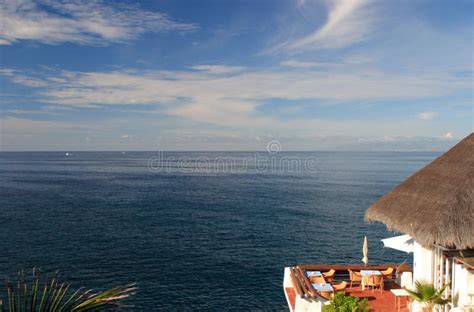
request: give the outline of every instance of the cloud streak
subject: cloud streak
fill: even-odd
[[[253,70],[240,67],[220,65],[199,65],[187,70],[166,71],[162,70],[147,71],[127,70],[96,72],[51,71],[42,74],[28,73],[5,69],[0,73],[17,83],[37,89],[38,99],[44,103],[70,107],[116,106],[131,105],[150,105],[155,108],[157,113],[215,125],[241,127],[253,124],[271,125],[272,119],[259,112],[260,106],[274,99],[281,99],[289,101],[319,100],[325,102],[377,101],[377,100],[417,98],[447,95],[460,90],[468,90],[471,82],[469,78],[453,77],[446,73],[387,74],[380,71],[356,68],[336,67],[330,72],[315,70],[296,71],[291,68],[287,70]],[[420,114],[419,118],[427,120],[435,116],[430,112]]]
[[[389,122],[382,125],[377,121],[329,121],[309,120],[280,123],[273,121],[270,128],[277,131],[272,134],[263,132],[258,138],[254,129],[246,133],[242,131],[194,128],[188,123],[184,127],[162,128],[157,127],[158,123],[150,124],[145,120],[113,119],[98,124],[90,123],[67,123],[60,121],[30,120],[31,119],[6,117],[0,119],[3,143],[0,140],[0,150],[89,150],[93,149],[104,150],[148,150],[157,146],[165,150],[188,150],[192,149],[203,150],[264,150],[268,141],[278,139],[282,144],[284,151],[299,150],[445,150],[458,139],[450,132],[443,136],[433,137],[433,133],[427,131],[426,136],[412,136],[407,134],[417,127],[413,122]],[[374,136],[372,132],[388,131],[399,134],[401,129],[409,129],[404,135],[390,136]],[[132,131],[136,134],[123,134],[125,131]],[[93,141],[99,145],[90,145]],[[354,133],[354,129],[358,129],[358,133]],[[277,130],[282,130],[280,135]]]
[[[65,42],[71,42],[84,45],[102,45],[114,42],[125,42],[136,38],[146,32],[177,31],[188,31],[196,28],[196,25],[175,22],[165,14],[144,10],[135,5],[121,4],[107,5],[99,1],[83,1],[59,2],[44,0],[36,1],[0,0],[0,45],[10,45],[21,40],[35,41],[47,44],[57,44]]]
[[[307,61],[301,61],[293,59],[289,59],[280,63],[282,66],[294,68],[302,68],[300,69],[309,68],[319,68],[327,66],[331,64],[321,62]]]
[[[432,119],[436,117],[438,114],[435,112],[422,112],[418,114],[418,117],[419,119],[427,121]]]
[[[327,9],[327,17],[326,22],[308,35],[295,39],[290,39],[282,43],[276,45],[266,51],[268,53],[293,52],[321,49],[333,49],[346,47],[365,40],[370,37],[374,31],[374,27],[377,17],[377,11],[375,5],[368,0],[336,0],[325,2]]]

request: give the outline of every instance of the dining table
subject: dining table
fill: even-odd
[[[328,283],[324,284],[312,284],[312,287],[318,291],[330,291],[328,292],[334,291],[334,290],[331,284],[327,284]]]
[[[312,276],[321,277],[322,275],[321,271],[306,271],[306,276],[308,277]]]
[[[396,308],[398,312],[400,312],[401,308],[401,298],[404,297],[408,297],[409,295],[409,293],[404,289],[390,289],[391,293],[395,296],[395,308]]]
[[[360,273],[362,275],[362,279],[361,284],[362,290],[365,290],[366,285],[368,285],[370,280],[370,277],[374,275],[382,275],[382,273],[378,270],[361,270]]]

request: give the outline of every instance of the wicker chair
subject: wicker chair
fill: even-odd
[[[382,275],[371,275],[367,280],[367,284],[366,284],[370,289],[371,287],[373,292],[375,288],[379,288],[381,292],[382,290],[383,292],[384,284],[384,280]]]
[[[381,272],[381,273],[385,280],[386,279],[390,279],[392,278],[394,269],[391,267],[387,268],[386,270],[382,271]]]
[[[327,300],[332,300],[334,296],[334,292],[330,291],[318,291],[318,294],[323,298]]]
[[[335,293],[340,292],[344,292],[345,294],[345,290],[347,287],[347,285],[348,283],[344,281],[342,282],[341,283],[332,285],[333,288]]]
[[[322,273],[323,277],[330,283],[332,283],[334,280],[334,276],[336,271],[333,269],[328,270],[330,271],[324,272]]]
[[[348,268],[350,280],[350,285],[351,289],[354,283],[358,283],[360,285],[362,281],[362,274],[361,276],[360,272],[353,271],[349,269]]]
[[[391,283],[392,281],[393,283],[393,276],[394,268],[390,267],[383,271],[381,271],[382,276],[383,276],[385,284],[387,282]]]

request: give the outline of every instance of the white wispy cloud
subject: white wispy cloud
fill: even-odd
[[[447,132],[444,136],[445,139],[452,139],[454,137],[453,132]]]
[[[22,71],[5,68],[1,69],[0,70],[0,76],[4,76],[9,77],[16,83],[27,86],[32,87],[43,87],[48,85],[47,82],[43,81],[42,78],[36,78],[27,74],[23,73]]]
[[[0,110],[0,113],[14,115],[46,115],[51,116],[56,115],[60,115],[59,113],[54,111],[41,109],[29,109],[31,110],[25,109],[8,109],[4,110]]]
[[[370,37],[375,30],[375,23],[378,17],[376,5],[369,0],[335,0],[333,1],[325,1],[327,12],[327,18],[325,23],[309,34],[299,38],[291,38],[266,50],[265,53],[276,53],[284,51],[295,52],[303,50],[327,49],[342,48],[362,41]]]
[[[245,67],[237,66],[217,65],[198,65],[191,67],[194,69],[200,71],[206,72],[212,74],[224,74],[237,73],[242,71],[246,68]]]
[[[5,117],[0,119],[0,126],[2,133],[2,140],[0,144],[0,150],[91,150],[91,148],[101,150],[145,150],[156,148],[167,150],[264,150],[268,141],[276,139],[280,141],[285,151],[297,150],[445,150],[467,133],[463,133],[460,138],[449,135],[434,137],[432,131],[419,132],[417,128],[417,124],[413,121],[398,122],[390,121],[382,124],[376,120],[357,121],[317,120],[296,120],[288,122],[279,122],[273,119],[271,125],[250,124],[247,132],[231,128],[223,129],[206,129],[195,127],[189,122],[179,124],[173,119],[174,128],[159,128],[160,122],[138,119],[109,119],[98,124],[93,122],[74,122],[35,120],[20,118]],[[397,135],[373,136],[373,132],[380,133],[397,133]],[[139,135],[122,134],[125,128]],[[413,136],[408,133],[417,131],[421,135]],[[255,137],[256,132],[261,135]]]
[[[300,69],[337,69],[336,67],[342,68],[343,67],[347,69],[349,66],[354,68],[358,66],[364,65],[368,65],[372,60],[369,56],[356,54],[354,55],[350,55],[343,58],[335,58],[331,61],[327,61],[303,60],[295,58],[290,59],[280,62],[281,66]]]
[[[422,112],[418,114],[418,118],[422,120],[430,120],[434,118],[439,114],[435,112],[427,111],[429,112]]]
[[[82,44],[102,45],[112,42],[124,42],[136,38],[145,32],[155,32],[176,30],[181,31],[186,31],[194,29],[196,25],[176,22],[166,15],[159,12],[154,12],[141,9],[137,6],[123,3],[107,4],[100,1],[75,1],[61,2],[45,0],[34,1],[12,0],[0,0],[0,45],[10,45],[20,40],[29,40],[49,44],[57,44],[65,42],[71,42]]]
[[[24,118],[8,117],[0,119],[0,123],[2,131],[2,135],[9,135],[10,133],[19,134],[34,134],[47,133],[50,131],[76,131],[83,128],[81,125],[73,124],[65,122],[59,121],[33,120]]]
[[[211,124],[243,126],[254,123],[271,124],[271,119],[258,113],[259,105],[273,99],[296,100],[307,100],[316,99],[324,101],[345,102],[357,100],[369,100],[401,98],[416,98],[449,94],[470,87],[470,79],[460,77],[455,79],[447,74],[418,73],[413,75],[405,74],[388,74],[372,70],[349,70],[345,67],[335,68],[330,72],[318,71],[253,70],[221,65],[202,65],[189,70],[175,71],[149,71],[127,70],[100,72],[49,71],[42,74],[19,72],[12,70],[4,70],[3,74],[17,83],[38,88],[38,99],[44,103],[72,107],[142,104],[156,105],[158,112],[183,118]],[[423,120],[436,116],[429,111],[419,115]],[[41,81],[37,86],[30,81]]]
[[[322,62],[306,61],[302,61],[294,59],[290,59],[279,63],[283,66],[297,68],[315,68],[327,66],[330,64]]]

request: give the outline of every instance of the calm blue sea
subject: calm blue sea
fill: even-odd
[[[277,162],[266,167],[252,160],[259,158],[272,162],[267,154],[204,152],[158,154],[151,152],[73,152],[68,156],[63,152],[0,153],[0,275],[15,276],[16,271],[40,266],[45,272],[60,271],[62,277],[78,286],[101,288],[136,281],[141,289],[131,301],[138,312],[163,309],[180,310],[287,310],[282,288],[283,267],[299,263],[361,263],[363,236],[368,235],[370,263],[401,262],[410,258],[406,254],[382,248],[380,239],[390,236],[383,225],[364,223],[364,210],[383,194],[436,157],[437,153],[351,153],[345,152],[279,153],[276,158],[285,158],[297,165],[313,159],[311,167],[290,168],[289,163]]]

